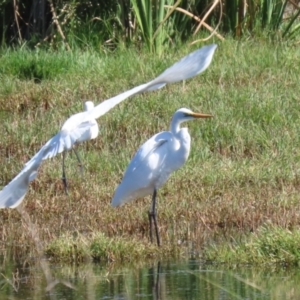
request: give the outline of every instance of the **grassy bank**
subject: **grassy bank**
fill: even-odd
[[[215,245],[210,245],[205,251],[205,258],[214,262],[231,264],[232,265],[241,265],[250,264],[269,265],[275,263],[285,266],[294,265],[299,266],[300,258],[300,250],[299,246],[300,240],[300,235],[298,229],[291,230],[268,224],[266,226],[262,226],[255,232],[243,237],[241,240],[232,239],[232,243],[227,243]]]
[[[276,44],[263,40],[239,41],[228,40],[219,46],[211,66],[204,74],[186,82],[173,85],[156,92],[151,92],[129,99],[98,120],[101,133],[96,140],[82,144],[78,148],[85,165],[84,175],[80,174],[74,155],[68,154],[66,162],[70,196],[64,194],[61,178],[61,156],[44,162],[24,201],[24,207],[39,230],[39,236],[48,253],[59,259],[60,250],[54,245],[62,245],[72,238],[77,248],[86,247],[89,256],[97,236],[104,236],[107,244],[115,243],[119,249],[124,241],[131,250],[132,242],[148,256],[148,211],[151,198],[145,198],[117,209],[110,207],[113,194],[131,157],[142,143],[156,132],[168,129],[172,114],[180,107],[188,107],[195,111],[214,114],[214,119],[189,122],[188,126],[192,139],[192,147],[189,159],[185,166],[173,175],[158,195],[158,221],[163,246],[162,250],[153,250],[153,256],[160,255],[161,251],[173,255],[188,255],[187,248],[196,256],[212,244],[230,243],[233,236],[245,236],[260,229],[266,223],[290,229],[298,228],[300,220],[299,192],[300,188],[300,146],[299,129],[300,121],[299,48],[283,44]],[[2,52],[0,59],[0,101],[1,127],[0,160],[3,166],[0,176],[0,185],[4,186],[20,171],[24,163],[51,137],[56,133],[69,115],[82,110],[82,102],[87,98],[98,103],[154,77],[167,67],[193,49],[182,46],[177,51],[173,50],[159,59],[146,51],[126,50],[113,53],[73,52],[40,52],[32,53],[25,50]],[[1,251],[17,257],[34,251],[33,243],[17,210],[0,210],[0,229]]]

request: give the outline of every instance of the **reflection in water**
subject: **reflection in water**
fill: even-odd
[[[38,231],[36,227],[31,221],[30,217],[26,211],[23,207],[23,205],[19,205],[16,209],[20,214],[25,223],[27,228],[26,228],[29,233],[35,244],[36,250],[38,255],[38,259],[40,263],[41,268],[45,276],[46,282],[47,282],[47,286],[46,291],[50,291],[56,284],[57,282],[53,278],[49,267],[48,264],[43,255],[43,248],[41,242],[39,238]]]
[[[89,300],[104,299],[158,299],[162,300],[171,299],[192,299],[215,300],[248,299],[252,300],[279,299],[289,300],[300,299],[300,271],[296,269],[287,270],[283,268],[271,269],[256,269],[244,267],[239,269],[230,270],[212,266],[203,265],[193,261],[178,263],[156,263],[146,266],[126,266],[90,264],[61,266],[57,265],[51,265],[52,278],[58,278],[54,283],[61,282],[54,286],[50,293],[44,292],[47,283],[40,267],[37,266],[25,269],[19,268],[19,283],[18,290],[8,289],[8,285],[1,286],[0,293],[0,299],[5,299],[9,297],[13,299],[64,299],[69,300],[85,299]],[[77,289],[72,289],[61,283],[64,279]],[[4,274],[8,275],[10,270]]]
[[[42,272],[46,281],[46,286],[44,286],[44,283],[40,283],[37,290],[40,290],[41,286],[43,286],[41,292],[38,297],[48,295],[51,300],[56,300],[56,294],[52,292],[53,288],[59,283],[61,283],[67,287],[74,289],[74,288],[68,281],[64,280],[59,280],[54,278],[50,270],[49,264],[44,256],[43,246],[39,238],[38,230],[36,226],[32,223],[29,215],[24,208],[23,205],[19,205],[16,209],[20,214],[25,224],[25,228],[34,242],[37,254],[36,261],[40,266],[40,270],[36,271],[39,273]],[[30,276],[23,274],[20,278],[19,269],[18,267],[14,273],[13,271],[6,277],[2,272],[1,274],[4,280],[0,281],[1,286],[2,284],[4,287],[6,282],[10,286],[7,291],[6,296],[11,295],[11,290],[12,288],[14,293],[18,294],[21,286],[25,281],[30,287],[35,278],[35,272]],[[9,272],[13,268],[12,264],[9,264]],[[23,293],[21,293],[21,299],[25,298]],[[7,268],[5,263],[5,273],[7,273]],[[1,300],[5,298],[0,297]]]
[[[156,300],[157,300],[161,299],[160,294],[160,268],[161,264],[159,261],[157,264],[157,272],[156,277],[153,271],[152,275],[152,279],[153,278],[157,279],[153,282],[152,289],[152,293],[154,297],[152,297]],[[154,270],[154,268],[151,269]]]

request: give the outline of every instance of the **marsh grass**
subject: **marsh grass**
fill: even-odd
[[[207,249],[206,258],[215,262],[220,262],[233,265],[244,264],[261,264],[280,263],[286,265],[294,265],[298,266],[300,261],[300,249],[299,245],[300,241],[300,237],[299,230],[291,230],[270,224],[266,224],[266,226],[262,226],[254,233],[249,235],[241,241],[235,241],[230,244],[219,245],[216,247],[212,246]]]
[[[178,246],[166,245],[162,248],[159,248],[152,244],[151,245],[147,239],[138,239],[119,236],[115,237],[107,237],[104,233],[98,232],[87,235],[80,233],[76,233],[75,231],[62,234],[59,238],[55,239],[48,244],[45,249],[45,253],[51,261],[58,261],[72,263],[91,261],[104,263],[111,262],[123,263],[124,262],[129,263],[137,261],[142,259],[144,262],[151,259],[160,259],[177,258],[181,256],[181,251]]]
[[[69,197],[64,194],[61,178],[61,156],[44,162],[24,201],[25,208],[38,228],[41,239],[47,251],[57,257],[74,257],[74,234],[78,257],[89,255],[91,250],[99,247],[99,253],[111,253],[109,257],[126,259],[125,252],[134,250],[134,243],[141,252],[141,257],[147,257],[153,248],[148,243],[148,211],[150,204],[150,196],[117,209],[110,207],[110,201],[130,159],[142,143],[157,132],[168,129],[171,116],[179,107],[188,107],[193,110],[213,114],[214,118],[210,120],[195,121],[187,123],[192,139],[192,147],[189,159],[183,168],[176,172],[158,193],[158,222],[163,245],[162,250],[152,250],[158,258],[161,251],[173,255],[189,255],[200,256],[203,248],[211,244],[231,243],[234,236],[246,236],[251,232],[255,232],[267,222],[282,228],[298,228],[300,220],[299,193],[300,189],[299,130],[300,120],[299,49],[285,44],[275,44],[263,39],[238,42],[229,39],[219,46],[211,66],[204,74],[186,82],[172,85],[158,91],[140,95],[126,101],[99,119],[100,133],[96,140],[81,144],[77,149],[84,163],[84,175],[80,174],[74,155],[68,153],[66,162],[70,191]],[[119,93],[151,79],[175,61],[193,50],[183,46],[178,50],[171,50],[160,59],[146,51],[127,50],[108,54],[89,52],[26,53],[26,57],[35,56],[36,65],[47,59],[61,61],[67,66],[63,71],[50,63],[44,65],[43,73],[57,75],[41,78],[37,84],[34,79],[20,77],[16,66],[23,64],[17,61],[18,53],[3,52],[0,59],[7,66],[0,68],[0,93],[1,133],[0,154],[2,166],[0,185],[5,186],[21,169],[23,164],[50,138],[55,134],[66,119],[72,114],[81,111],[83,100],[89,99],[98,103]],[[0,210],[0,228],[1,250],[16,256],[27,255],[34,252],[34,248],[26,231],[22,229],[21,216],[14,210]],[[98,234],[104,239],[97,244],[95,238]],[[65,245],[67,250],[59,250],[55,245]],[[24,55],[20,49],[20,61]],[[112,248],[105,248],[109,243]]]

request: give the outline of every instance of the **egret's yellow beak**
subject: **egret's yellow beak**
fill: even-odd
[[[209,118],[213,117],[213,116],[209,114],[197,113],[191,112],[193,113],[190,113],[186,114],[195,118]]]

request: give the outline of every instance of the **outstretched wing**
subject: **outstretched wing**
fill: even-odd
[[[167,69],[161,74],[153,80],[145,84],[140,85],[134,88],[114,97],[104,101],[98,105],[93,109],[90,112],[92,118],[96,119],[108,112],[108,111],[121,102],[129,97],[142,92],[151,91],[161,88],[168,83],[173,83],[193,77],[202,72],[205,71],[212,61],[213,55],[217,47],[216,43],[211,45],[205,46],[189,54],[173,65]]]
[[[20,173],[7,185],[0,192],[0,208],[8,208],[6,207],[15,208],[20,204],[24,198],[28,190],[29,183],[35,179],[37,175],[37,171],[43,159],[43,151],[41,151],[33,157],[30,161],[26,163]]]
[[[153,192],[154,188],[154,183],[157,177],[161,175],[161,170],[164,169],[164,165],[168,152],[168,144],[172,138],[171,132],[162,132],[155,135],[143,144],[139,149],[132,159],[126,170],[121,183],[117,188],[112,201],[112,206],[118,206],[135,199],[139,197],[143,197]]]
[[[166,83],[173,83],[191,78],[198,74],[203,72],[207,69],[211,62],[215,51],[217,47],[216,43],[211,45],[205,46],[187,55],[167,69],[160,75],[152,81],[152,86],[146,90],[150,91],[163,87]]]
[[[146,90],[148,86],[147,84],[143,84],[136,87],[118,95],[114,97],[104,101],[96,106],[95,107],[95,108],[89,111],[91,118],[96,119],[100,117],[106,113],[115,106],[124,100],[134,95],[142,92]]]

